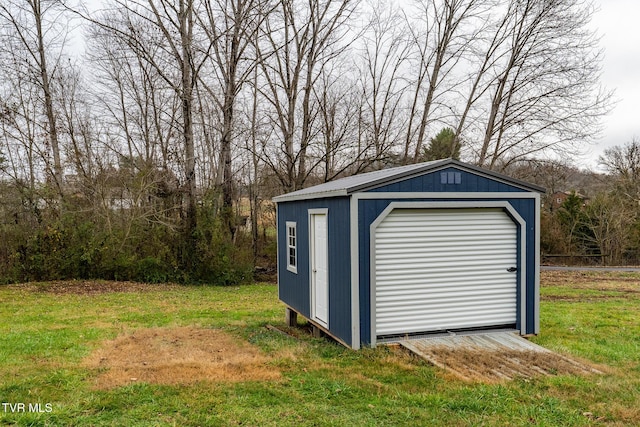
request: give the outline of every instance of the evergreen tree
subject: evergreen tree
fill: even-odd
[[[585,253],[593,253],[594,250],[592,242],[594,241],[593,231],[589,228],[589,219],[583,208],[584,204],[583,199],[574,192],[571,192],[556,212],[557,217],[567,237],[569,245],[574,247],[574,251]]]
[[[428,161],[442,159],[450,157],[459,161],[460,155],[460,145],[457,141],[456,135],[453,129],[445,127],[433,138],[431,138],[429,145],[423,151],[422,161]]]

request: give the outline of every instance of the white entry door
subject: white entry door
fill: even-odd
[[[311,234],[310,238],[311,268],[312,314],[314,319],[324,326],[328,326],[328,257],[327,234],[327,213],[312,213],[310,216],[310,228]]]

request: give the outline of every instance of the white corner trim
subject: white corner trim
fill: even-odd
[[[358,201],[354,196],[350,200],[350,251],[351,261],[350,265],[351,271],[351,332],[352,338],[351,347],[356,350],[360,348],[361,344],[360,335],[360,320],[359,287],[359,238],[358,215]]]

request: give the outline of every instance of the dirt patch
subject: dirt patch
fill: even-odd
[[[544,293],[540,298],[545,301],[591,302],[620,298],[637,298],[640,294],[640,274],[597,272],[577,272],[555,271],[546,271],[541,273],[541,285],[544,287],[555,287],[580,291],[592,291],[583,293],[577,292],[570,294],[563,293],[559,295]]]
[[[271,325],[267,325],[267,329],[298,339],[308,337],[313,335],[313,326],[309,323],[305,323],[307,324],[298,325],[294,327],[286,326],[282,326],[276,327]]]
[[[616,295],[590,295],[586,296],[582,295],[544,295],[540,297],[542,301],[567,302],[578,303],[593,303],[617,299],[625,298],[625,294],[621,292],[620,294]]]
[[[616,288],[622,287],[633,290],[637,290],[640,285],[640,273],[616,272],[580,271],[541,271],[541,283],[544,285],[556,286],[561,285],[575,286],[591,288],[593,287]]]
[[[120,281],[88,280],[73,280],[71,281],[55,281],[40,283],[29,283],[14,285],[8,285],[8,289],[14,289],[23,291],[63,295],[67,294],[72,295],[94,295],[110,293],[134,293],[151,292],[161,290],[167,290],[178,287],[178,285],[172,284],[149,284],[136,282]]]
[[[188,327],[160,328],[140,329],[107,342],[84,361],[84,366],[99,369],[100,373],[95,380],[95,387],[99,389],[107,389],[139,382],[174,385],[179,384],[189,384],[204,381],[222,381],[229,382],[255,380],[275,380],[280,378],[280,372],[268,363],[271,359],[260,353],[258,349],[221,331]]]

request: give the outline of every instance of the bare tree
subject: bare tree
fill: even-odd
[[[247,152],[251,155],[248,177],[248,183],[250,206],[251,223],[252,245],[253,250],[254,264],[257,260],[258,254],[258,242],[259,236],[258,232],[260,205],[260,198],[258,181],[260,164],[260,160],[258,154],[258,134],[259,130],[258,117],[258,101],[259,97],[258,88],[258,67],[253,67],[251,86],[252,93],[248,116],[248,120],[250,124],[250,129],[247,140]]]
[[[5,69],[5,73],[20,73],[19,82],[23,85],[35,85],[39,93],[37,102],[44,112],[45,123],[35,122],[42,127],[45,133],[48,147],[53,158],[52,166],[47,160],[48,178],[52,181],[59,196],[63,195],[63,165],[58,134],[57,112],[55,108],[54,79],[59,68],[67,38],[69,22],[65,10],[59,7],[59,0],[28,0],[24,1],[8,0],[0,3],[0,26],[2,30],[2,41],[4,46],[10,46],[10,49],[3,49],[3,54],[9,54],[2,59],[12,70]]]
[[[41,173],[46,167],[48,153],[44,152],[46,148],[40,139],[41,131],[40,122],[41,116],[38,108],[39,92],[36,86],[23,83],[22,75],[7,73],[3,83],[4,89],[2,99],[2,114],[0,122],[2,129],[2,144],[5,160],[2,172],[15,182],[29,194],[29,204],[33,207],[33,193],[36,189],[36,184],[42,181]]]
[[[252,49],[255,38],[263,22],[268,16],[267,2],[263,0],[219,0],[212,2],[204,2],[204,16],[200,18],[202,27],[209,39],[213,64],[212,70],[215,77],[215,90],[208,81],[201,76],[200,80],[207,92],[215,101],[221,112],[222,121],[220,131],[219,166],[221,170],[217,175],[217,185],[222,188],[222,204],[224,220],[233,236],[235,232],[235,224],[231,216],[231,211],[234,197],[233,191],[232,144],[234,132],[237,99],[257,63],[257,57]]]
[[[476,152],[477,164],[491,168],[504,168],[509,162],[552,149],[557,152],[576,148],[575,144],[589,141],[598,130],[598,120],[610,107],[610,94],[602,91],[599,86],[601,51],[597,48],[598,39],[588,25],[594,11],[592,4],[581,0],[559,0],[544,2],[533,0],[509,0],[497,26],[499,35],[492,40],[502,43],[500,47],[491,46],[496,56],[489,69],[488,110],[483,112],[484,136]]]
[[[164,79],[152,62],[139,55],[122,41],[122,36],[109,30],[95,25],[90,32],[88,57],[95,70],[94,78],[94,96],[97,100],[95,108],[100,108],[103,123],[108,125],[108,140],[102,142],[106,149],[116,154],[118,158],[141,159],[137,164],[146,167],[158,167],[166,174],[177,173],[179,168],[176,160],[181,157],[180,133],[175,131],[180,122],[181,100],[175,90],[167,86]],[[111,16],[111,26],[127,27],[129,20],[125,13],[119,16]],[[148,57],[160,56],[164,53],[158,46],[150,45],[146,48]],[[139,31],[142,31],[143,23],[139,22]]]
[[[484,0],[451,0],[429,1],[421,0],[418,5],[420,13],[418,20],[410,19],[411,39],[417,54],[416,77],[413,83],[413,94],[404,150],[404,161],[415,161],[420,157],[429,123],[434,120],[431,116],[438,107],[438,95],[454,88],[462,77],[454,72],[455,66],[469,48],[476,34],[475,28],[466,26],[467,21],[471,21],[486,8]],[[414,142],[414,153],[409,152],[412,142]]]
[[[623,146],[615,146],[605,150],[604,154],[599,158],[600,162],[614,178],[621,196],[629,200],[635,205],[640,206],[640,140],[635,137],[632,140]]]
[[[208,51],[208,47],[196,49],[195,0],[150,0],[146,1],[126,0],[113,0],[110,14],[92,21],[118,38],[139,59],[150,66],[180,100],[180,111],[179,122],[182,151],[184,184],[182,186],[186,201],[185,218],[183,230],[185,234],[185,263],[190,263],[190,252],[193,248],[193,236],[197,222],[196,202],[197,194],[195,167],[194,118],[195,103],[194,90]],[[116,10],[124,16],[117,26],[113,24],[113,15]]]
[[[512,162],[505,171],[510,176],[528,181],[543,186],[547,191],[546,196],[550,198],[555,192],[564,191],[568,188],[576,188],[571,179],[581,174],[579,170],[572,166],[568,160],[525,159],[517,162]]]
[[[403,97],[407,89],[404,72],[406,68],[409,49],[402,21],[396,9],[381,1],[372,3],[370,16],[362,36],[362,58],[358,73],[361,95],[359,121],[362,131],[359,139],[365,141],[359,143],[358,152],[364,152],[370,148],[374,152],[367,155],[379,169],[385,157],[389,157],[394,147],[400,142],[404,129],[404,118],[402,107]]]
[[[346,172],[355,173],[368,165],[366,157],[367,147],[357,147],[352,143],[357,139],[358,115],[360,107],[358,89],[355,83],[348,80],[344,67],[337,67],[332,70],[323,70],[318,84],[314,89],[314,107],[318,112],[318,144],[315,164],[311,167],[321,166],[322,180],[327,182]]]
[[[317,112],[313,110],[313,89],[322,71],[330,61],[342,52],[348,44],[346,29],[357,5],[357,0],[311,0],[305,5],[285,0],[281,0],[265,22],[264,30],[256,47],[260,61],[264,83],[261,93],[271,106],[272,126],[279,133],[280,146],[264,153],[262,157],[277,175],[284,189],[290,191],[302,187],[311,171],[308,164],[308,150],[312,141],[314,122]]]
[[[472,108],[481,100],[489,89],[492,78],[488,76],[489,71],[500,58],[497,52],[508,37],[507,25],[510,14],[505,13],[495,20],[492,13],[484,13],[477,21],[478,27],[470,39],[470,44],[466,61],[462,61],[471,71],[466,73],[468,78],[462,81],[459,90],[463,95],[457,103],[457,108],[454,108],[457,123],[455,127],[455,143],[452,149],[460,148],[463,134],[467,127],[467,120],[472,112]],[[498,6],[489,2],[489,6]]]
[[[133,229],[142,230],[160,225],[166,232],[173,232],[181,227],[185,230],[183,196],[177,176],[183,171],[184,146],[181,131],[181,100],[179,94],[167,84],[154,63],[131,47],[127,38],[116,30],[137,31],[140,45],[145,45],[146,55],[160,62],[165,52],[154,37],[154,26],[143,19],[137,19],[125,9],[109,15],[109,27],[92,24],[89,33],[88,58],[95,71],[93,78],[93,94],[96,101],[93,107],[100,115],[100,122],[93,127],[95,150],[100,154],[95,163],[93,183],[94,215],[104,221],[109,235],[123,245],[136,236]]]
[[[586,225],[590,230],[588,243],[597,247],[606,264],[615,265],[624,262],[624,252],[631,242],[632,228],[639,216],[638,205],[628,203],[613,192],[601,192],[592,199],[586,209]]]
[[[59,71],[58,79],[59,97],[58,105],[59,117],[60,139],[66,141],[64,145],[66,149],[65,156],[68,160],[68,164],[73,166],[75,170],[75,185],[81,185],[83,191],[91,190],[91,185],[94,175],[94,165],[96,154],[93,142],[94,138],[93,125],[90,102],[82,80],[80,69],[74,64],[69,63]]]

